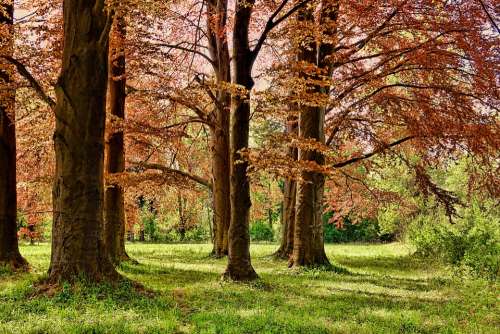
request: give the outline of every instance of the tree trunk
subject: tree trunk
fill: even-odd
[[[15,120],[15,90],[11,87],[12,79],[12,67],[4,61],[0,61],[0,266],[8,266],[12,269],[28,269],[28,262],[21,256],[18,246],[16,217],[17,211],[16,168],[16,143]],[[0,4],[0,36],[5,39],[0,40],[0,49],[1,55],[13,56],[13,1],[5,1]]]
[[[289,259],[290,255],[292,254],[294,241],[295,215],[296,191],[296,181],[292,180],[285,180],[284,197],[283,209],[282,222],[282,238],[281,243],[279,249],[275,253],[275,257],[283,259]]]
[[[185,207],[186,205],[185,200],[180,192],[178,192],[178,197],[177,195],[178,201],[178,206],[179,222],[178,231],[180,235],[180,241],[183,242],[185,238],[186,230],[186,224]]]
[[[250,108],[250,92],[254,84],[251,74],[254,61],[254,57],[249,46],[249,25],[254,1],[237,0],[233,33],[233,83],[244,87],[247,91],[246,96],[232,95],[231,146],[231,222],[229,230],[229,245],[228,264],[224,275],[236,281],[245,281],[252,280],[258,277],[251,264],[250,252],[249,217],[251,204],[249,179],[247,175],[248,162],[240,156],[240,151],[248,148],[249,136]]]
[[[218,112],[218,121],[215,129],[211,129],[212,153],[213,196],[214,202],[214,244],[213,255],[216,257],[222,257],[228,255],[228,233],[230,222],[230,177],[229,172],[230,168],[229,163],[229,114],[225,114]],[[227,127],[223,130],[221,127]]]
[[[220,87],[217,93],[215,106],[211,121],[211,146],[212,162],[214,213],[214,246],[212,254],[216,257],[222,257],[228,255],[228,232],[231,218],[230,195],[230,144],[229,140],[230,122],[230,95],[222,85],[231,81],[230,74],[230,59],[226,33],[227,13],[227,0],[207,0],[208,13],[207,18],[207,29],[209,37],[209,49],[217,82]]]
[[[48,279],[52,283],[71,282],[82,276],[91,281],[116,280],[120,278],[105,250],[102,238],[104,199],[104,140],[106,101],[109,27],[111,23],[104,0],[90,0],[86,1],[64,0],[63,6],[64,28],[64,43],[62,67],[56,87],[57,104],[55,109],[56,119],[56,129],[54,135],[56,163],[53,192],[53,210],[52,253]]]
[[[109,114],[113,117],[125,120],[126,83],[125,61],[126,63],[124,46],[126,33],[126,24],[123,17],[123,13],[117,12],[114,18],[113,27],[111,32],[110,43],[108,87],[109,92],[108,95]],[[103,238],[106,249],[113,263],[118,264],[122,261],[131,260],[125,249],[125,227],[126,219],[124,197],[124,188],[120,185],[116,184],[114,185],[107,185],[105,192],[105,217],[103,231]],[[125,172],[125,162],[124,133],[121,128],[118,132],[110,133],[107,138],[105,155],[106,159],[105,167],[107,174],[120,173]]]
[[[295,221],[296,191],[297,184],[295,180],[287,179],[284,186],[283,197],[282,224],[282,237],[279,249],[275,252],[274,256],[283,259],[289,259],[289,258],[293,251],[293,245]],[[296,135],[298,131],[297,117],[293,116],[287,120],[287,125],[286,132],[292,135]],[[293,160],[297,160],[298,156],[298,150],[294,147],[290,147],[288,150],[288,156]]]
[[[322,215],[323,211],[323,200],[325,177],[322,173],[305,170],[302,174],[302,180],[298,183],[296,211],[296,222],[294,234],[294,247],[292,256],[288,264],[293,267],[308,266],[314,267],[330,265],[324,249],[324,241]],[[298,60],[315,65],[327,78],[331,77],[332,69],[330,63],[330,59],[333,53],[332,41],[336,31],[334,23],[338,17],[339,1],[322,1],[320,17],[320,23],[324,28],[325,42],[317,46],[314,38],[306,36],[298,52]],[[301,108],[299,119],[299,138],[314,139],[321,143],[325,142],[324,130],[325,116],[325,108],[319,105]],[[322,166],[325,161],[324,155],[317,151],[299,150],[299,161],[314,162]],[[305,22],[314,22],[313,9],[307,8],[299,11],[298,20]],[[328,94],[329,88],[325,89],[321,85],[308,83],[308,92]],[[322,79],[316,78],[317,74],[304,73],[304,78],[307,80]]]

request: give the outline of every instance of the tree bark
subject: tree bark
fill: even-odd
[[[57,284],[66,281],[74,281],[82,276],[91,281],[116,280],[120,278],[105,250],[102,238],[104,199],[104,138],[106,103],[109,31],[111,24],[111,18],[107,11],[104,0],[64,0],[63,5],[64,31],[64,43],[62,67],[56,87],[57,104],[55,109],[56,121],[56,129],[54,135],[56,162],[53,192],[53,212],[52,253],[49,271],[49,282]]]
[[[249,136],[250,108],[250,92],[254,85],[251,73],[255,58],[249,46],[249,29],[250,19],[254,2],[253,0],[237,0],[234,22],[233,37],[233,83],[244,87],[247,91],[245,96],[234,94],[232,98],[231,107],[232,111],[231,128],[231,219],[229,231],[229,245],[228,264],[224,276],[236,281],[245,281],[252,280],[258,277],[251,264],[250,252],[249,217],[251,204],[249,179],[247,175],[248,162],[241,158],[240,151],[248,148]]]
[[[186,230],[186,212],[185,214],[186,206],[186,201],[183,197],[179,190],[177,198],[178,200],[178,206],[179,222],[178,229],[177,229],[180,235],[180,241],[183,242],[185,238]]]
[[[108,98],[109,114],[113,117],[118,118],[124,121],[125,117],[126,85],[126,62],[124,46],[126,33],[126,24],[122,13],[118,10],[115,14],[110,40],[110,48],[108,68],[109,73],[108,80]],[[116,184],[114,185],[107,185],[105,191],[105,217],[103,231],[103,238],[107,252],[113,263],[118,264],[123,261],[130,260],[125,248],[125,227],[126,219],[124,197],[124,188],[120,185]],[[107,139],[105,156],[106,160],[105,166],[107,174],[120,173],[125,172],[125,160],[124,133],[121,128],[119,131],[109,134]]]
[[[222,257],[228,255],[228,232],[230,224],[231,214],[230,189],[230,144],[229,140],[230,122],[230,95],[223,86],[226,83],[230,83],[230,59],[226,33],[227,15],[227,0],[207,0],[207,28],[209,39],[209,49],[217,82],[219,86],[217,93],[210,131],[211,135],[212,173],[213,177],[214,223],[214,247],[212,252],[215,257]]]
[[[302,174],[302,180],[298,182],[296,212],[296,222],[294,234],[294,244],[293,253],[288,264],[292,267],[299,267],[306,266],[311,267],[326,266],[330,265],[324,249],[323,223],[322,219],[325,176],[321,173],[305,170]],[[333,53],[333,46],[332,41],[336,31],[334,22],[338,19],[339,1],[321,1],[320,24],[325,28],[323,34],[327,37],[325,42],[316,45],[315,39],[307,35],[298,51],[298,60],[315,65],[321,73],[329,79],[332,73],[331,63],[330,59]],[[324,127],[325,119],[325,107],[320,106],[310,106],[301,108],[299,119],[299,138],[314,139],[321,143],[325,143]],[[325,162],[325,157],[318,151],[302,149],[299,153],[299,161],[314,162],[322,166]],[[306,8],[299,11],[298,20],[305,22],[314,22],[314,14],[312,8]],[[328,94],[329,87],[325,88],[317,84],[308,84],[308,91],[312,93],[319,93]],[[317,74],[304,73],[304,78],[314,80]]]
[[[11,65],[4,61],[0,61],[0,266],[7,266],[15,270],[28,268],[28,263],[21,255],[18,248],[17,227],[16,221],[17,211],[16,166],[16,143],[15,120],[15,90],[11,87],[13,70]],[[13,53],[13,1],[1,1],[0,6],[0,52],[4,55],[12,57]]]
[[[294,242],[295,216],[296,192],[296,181],[292,180],[285,180],[284,197],[282,223],[282,237],[279,249],[275,252],[275,257],[283,259],[289,259],[290,255],[292,254]]]
[[[293,253],[290,259],[289,266],[296,267],[306,266],[310,267],[329,266],[329,262],[324,249],[323,224],[322,220],[324,184],[325,178],[323,174],[316,172],[304,171],[297,187],[296,220],[294,235]],[[324,142],[324,133],[323,129],[324,119],[324,108],[307,107],[302,109],[300,113],[299,134],[301,138],[315,139],[320,142]],[[299,150],[299,161],[313,161],[320,165],[324,163],[324,157],[319,151]]]
[[[293,251],[294,238],[295,218],[296,195],[297,183],[295,180],[287,179],[284,184],[283,199],[282,224],[282,237],[280,247],[275,253],[275,257],[283,259],[289,259]],[[291,116],[287,121],[286,133],[296,135],[298,131],[297,117]],[[293,160],[297,160],[298,156],[298,150],[294,147],[290,147],[288,150],[288,156]]]

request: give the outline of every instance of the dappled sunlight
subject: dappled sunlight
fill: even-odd
[[[465,300],[459,286],[443,268],[437,267],[430,269],[412,260],[404,245],[371,245],[355,244],[329,245],[325,248],[332,259],[347,269],[345,273],[317,270],[296,271],[288,269],[286,261],[277,261],[269,257],[276,245],[252,245],[253,264],[262,279],[251,283],[234,283],[220,280],[227,259],[215,259],[208,256],[212,246],[199,244],[186,245],[146,244],[127,244],[127,252],[140,263],[127,262],[120,264],[119,271],[126,277],[143,285],[149,293],[135,292],[130,284],[117,288],[74,286],[68,290],[64,289],[51,297],[43,296],[29,297],[33,292],[33,283],[47,271],[50,248],[48,244],[21,247],[21,251],[36,268],[33,273],[2,276],[0,283],[0,332],[6,328],[23,334],[25,321],[29,321],[38,333],[46,331],[57,321],[61,332],[136,332],[231,333],[235,332],[302,333],[435,333],[446,327],[452,332],[491,332],[499,319],[483,308],[493,299],[493,293],[481,286],[483,296],[476,301]],[[478,313],[471,317],[467,304],[474,306]]]

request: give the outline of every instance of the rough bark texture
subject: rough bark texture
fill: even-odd
[[[322,216],[323,208],[324,176],[320,173],[306,171],[302,173],[302,180],[298,182],[297,192],[296,221],[294,235],[293,253],[290,262],[290,266],[298,267],[299,266],[323,266],[330,265],[324,250],[323,227]],[[324,141],[324,133],[322,130],[322,126],[324,119],[324,113],[322,108],[303,108],[300,114],[299,133],[302,138],[313,138],[322,142]],[[315,151],[301,150],[299,153],[299,160],[304,161],[313,161],[319,164],[324,164],[324,158],[321,153]]]
[[[322,219],[325,176],[320,173],[305,171],[302,175],[302,179],[298,184],[297,190],[296,221],[294,235],[294,247],[292,256],[288,264],[293,267],[308,266],[329,266],[329,262],[324,249],[323,223]],[[311,107],[303,107],[300,112],[299,121],[299,137],[307,139],[314,139],[321,143],[325,142],[324,130],[325,114],[323,106],[315,106]],[[329,78],[331,74],[330,57],[333,52],[333,46],[331,41],[317,45],[312,38],[310,43],[305,42],[299,50],[298,55],[298,60],[314,64]],[[337,1],[324,1],[321,6],[320,23],[327,26],[324,32],[330,39],[335,33],[335,29],[331,22],[337,19],[339,5]],[[321,166],[325,161],[324,157],[320,152],[307,150],[299,150],[299,161],[312,161]],[[299,11],[298,20],[309,22],[314,22],[314,15],[311,7]],[[311,84],[308,90],[312,93],[328,93],[319,85]],[[305,79],[314,79],[314,74],[305,74]]]
[[[111,20],[106,11],[104,0],[64,0],[63,6],[64,26],[64,44],[62,68],[56,87],[57,104],[55,109],[56,119],[56,128],[54,136],[56,159],[56,168],[53,191],[53,203],[54,209],[51,264],[49,270],[49,282],[73,281],[82,276],[91,281],[116,280],[120,277],[106,253],[102,239],[104,184],[103,175],[104,165],[104,138],[107,82],[108,44],[109,31]]]
[[[241,281],[253,280],[258,277],[251,264],[250,252],[249,221],[249,216],[251,204],[249,179],[247,175],[248,163],[240,158],[240,150],[248,148],[250,113],[250,91],[254,84],[251,74],[254,61],[254,57],[249,46],[249,25],[254,1],[243,1],[237,0],[233,33],[233,75],[232,82],[247,89],[246,96],[233,95],[232,100],[231,139],[231,221],[229,231],[229,244],[228,265],[224,275],[232,280]]]
[[[295,222],[296,191],[297,187],[297,182],[291,179],[287,179],[284,184],[283,197],[282,222],[282,237],[279,249],[275,253],[275,257],[283,259],[289,259],[293,251],[293,246]],[[289,134],[296,135],[298,131],[297,117],[290,117],[287,121],[287,125],[286,132]],[[288,150],[288,155],[292,160],[297,160],[298,156],[298,150],[294,147],[290,147]]]
[[[217,93],[215,106],[211,121],[211,144],[213,185],[214,215],[214,241],[213,256],[222,257],[228,254],[228,233],[231,215],[230,194],[230,144],[229,140],[230,122],[230,94],[221,85],[231,82],[230,73],[230,59],[226,33],[227,9],[227,0],[207,0],[208,13],[207,18],[207,28],[209,39],[209,49],[217,82],[221,87]]]
[[[126,63],[124,46],[126,33],[126,25],[122,13],[116,12],[110,39],[108,91],[108,100],[109,114],[113,117],[125,120],[126,85],[125,68]],[[119,185],[107,185],[105,192],[105,217],[103,231],[103,238],[107,252],[113,263],[117,264],[130,259],[125,249],[125,227],[126,219],[123,187]],[[106,143],[106,150],[105,155],[106,159],[105,166],[107,174],[117,173],[121,173],[125,171],[125,160],[124,133],[121,129],[120,131],[109,134]]]
[[[10,87],[11,81],[12,69],[10,65],[0,60],[0,266],[7,266],[14,270],[23,269],[27,269],[28,265],[25,259],[20,255],[18,245],[16,219],[17,211],[16,168],[16,148],[15,115],[14,105],[15,99],[15,90]],[[13,2],[2,0],[0,3],[0,35],[2,38],[0,41],[0,51],[2,55],[12,56],[13,50]]]

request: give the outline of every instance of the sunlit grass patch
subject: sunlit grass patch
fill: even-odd
[[[208,257],[212,245],[170,245],[137,243],[127,245],[127,250],[139,263],[123,263],[118,270],[130,280],[138,282],[152,294],[139,292],[129,283],[123,283],[118,286],[91,286],[80,284],[64,286],[51,297],[34,294],[35,285],[45,274],[49,264],[50,246],[46,244],[33,246],[23,245],[21,250],[32,266],[31,274],[6,274],[0,277],[0,333],[284,333],[497,333],[500,328],[498,294],[498,285],[492,282],[474,281],[456,281],[445,268],[416,261],[411,256],[411,249],[401,244],[372,245],[366,244],[328,245],[326,250],[330,260],[345,271],[315,269],[294,271],[287,268],[286,261],[277,261],[268,256],[275,251],[276,245],[252,245],[252,262],[261,279],[256,282],[241,284],[220,280],[227,260]]]

